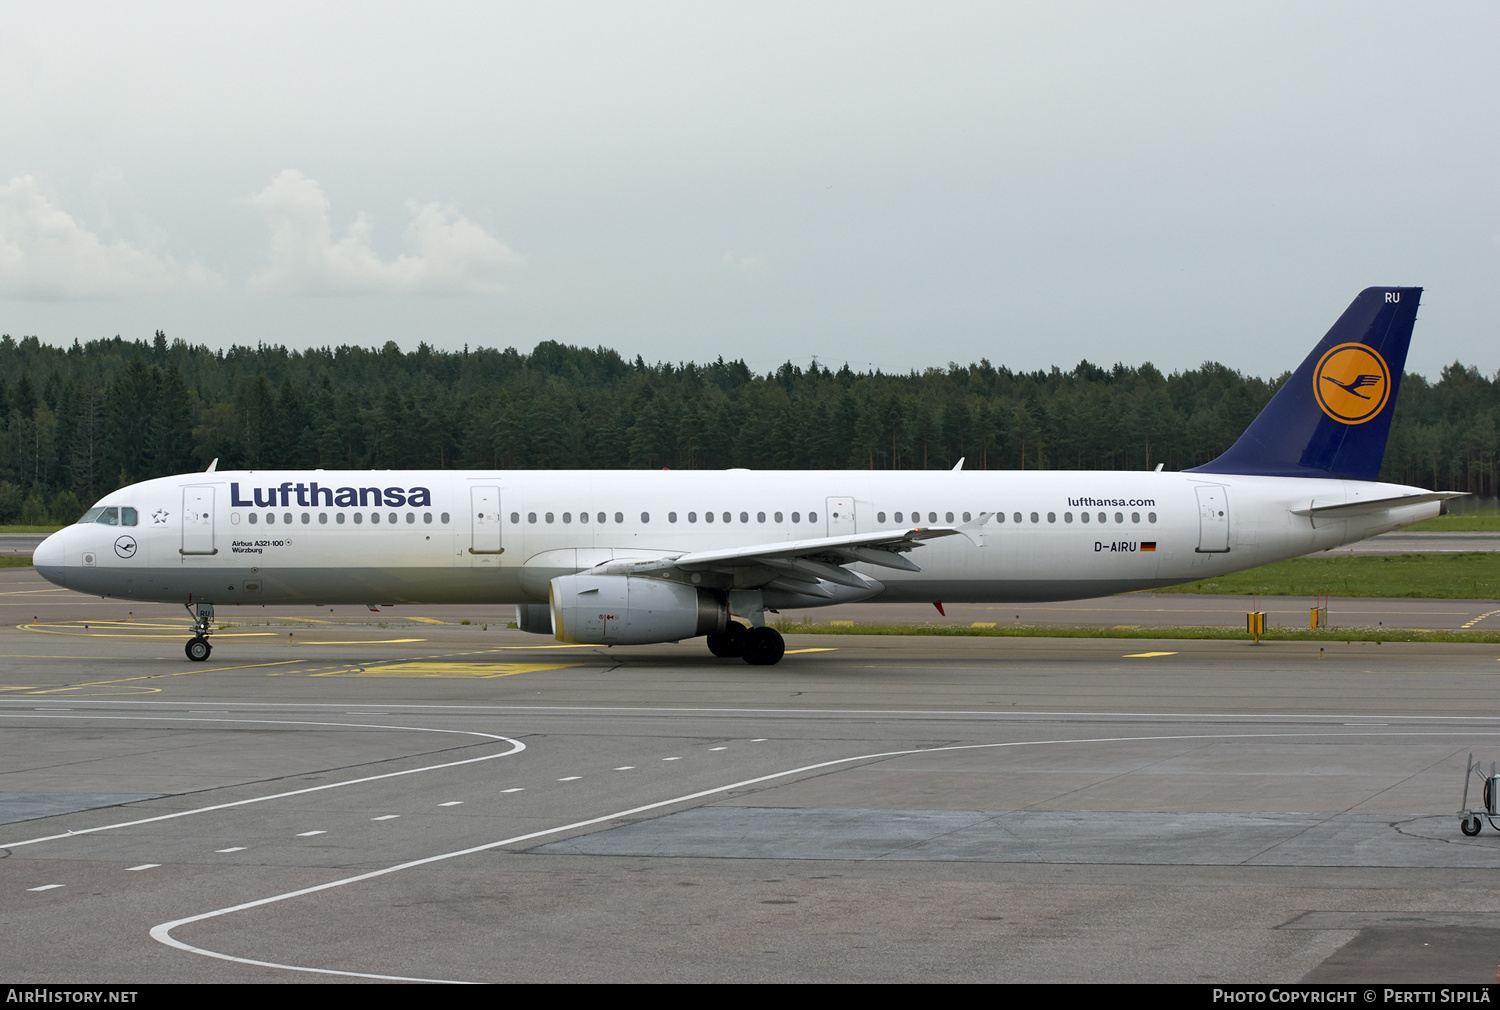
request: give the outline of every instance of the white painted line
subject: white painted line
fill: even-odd
[[[441,807],[450,807],[459,805],[463,805],[464,801],[449,801],[438,804]]]
[[[511,787],[501,791],[504,793],[515,793],[519,792],[524,791],[524,787]]]
[[[68,831],[63,833],[11,842],[0,842],[0,849],[13,848],[108,830],[134,826],[279,799],[430,771],[441,770],[513,755],[526,750],[525,744],[511,738],[477,731],[373,724],[353,724],[288,720],[242,719],[217,719],[207,721],[258,724],[396,730],[475,736],[511,744],[511,749],[500,753],[359,778],[197,808],[140,819]],[[90,716],[84,718],[123,721],[205,721],[173,716]]]
[[[158,867],[162,864],[151,863],[147,863],[127,868],[127,872],[139,871]]]
[[[674,756],[672,757],[666,757],[661,760],[669,762],[673,761],[677,761],[683,759],[679,756]]]
[[[401,815],[389,814],[370,818],[373,821],[383,821],[400,818],[398,817]]]
[[[573,776],[562,777],[556,780],[562,782],[567,782],[580,780],[582,776],[578,776]]]
[[[58,884],[48,884],[30,888],[26,890],[33,892],[47,891],[52,889],[64,887],[66,885]]]
[[[297,833],[296,837],[310,837],[327,833],[326,830],[313,830],[304,832]]]
[[[630,770],[634,770],[637,766],[620,766],[611,770],[619,771]]]
[[[724,751],[729,748],[722,746],[717,747],[713,747],[708,749],[713,752]]]
[[[756,738],[750,741],[753,742],[767,742],[768,738]]]
[[[301,966],[256,960],[200,948],[176,939],[170,933],[178,927],[443,861],[584,828],[792,776],[857,762],[909,756],[974,750],[1063,745],[1204,740],[1235,740],[1327,737],[1324,733],[1285,732],[1160,735],[1129,737],[1078,738],[1017,741],[896,750],[835,759],[806,765],[654,802],[555,827],[432,856],[159,924],[150,930],[151,938],[176,949],[234,963],[334,976],[452,984],[472,984],[462,980],[398,976]],[[1414,737],[1454,737],[1460,730],[1443,733],[1399,733],[1339,734],[1343,736]],[[1500,736],[1500,731],[1477,734],[1465,731],[1464,736]]]
[[[247,847],[241,846],[236,846],[222,849],[214,850],[218,853],[231,853],[246,850]]]

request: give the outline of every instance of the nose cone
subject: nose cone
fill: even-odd
[[[59,586],[65,586],[66,539],[69,533],[69,527],[48,536],[35,550],[33,556],[33,567],[42,577]]]

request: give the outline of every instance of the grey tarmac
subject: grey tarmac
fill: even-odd
[[[1313,643],[815,636],[788,636],[788,658],[770,669],[710,658],[701,642],[624,649],[570,648],[503,628],[506,609],[230,613],[207,664],[183,659],[186,614],[52,591],[26,570],[3,570],[0,585],[0,916],[5,976],[30,982],[351,981],[374,976],[452,981],[879,981],[1492,982],[1500,959],[1500,832],[1463,838],[1456,819],[1466,755],[1500,760],[1500,646]]]

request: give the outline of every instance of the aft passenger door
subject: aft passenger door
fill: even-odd
[[[470,522],[471,528],[471,542],[468,550],[474,565],[498,565],[498,555],[502,554],[501,536],[502,518],[500,500],[500,489],[496,486],[474,486],[470,488],[471,496]]]
[[[197,555],[213,555],[217,553],[214,541],[215,505],[215,488],[211,486],[188,486],[183,489],[181,546],[179,552],[182,556]]]
[[[1223,553],[1229,551],[1229,513],[1227,501],[1227,489],[1222,486],[1212,486],[1198,485],[1196,489],[1200,522],[1200,538],[1197,553]]]

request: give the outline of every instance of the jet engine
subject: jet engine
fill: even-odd
[[[577,574],[554,578],[550,584],[550,601],[553,631],[558,641],[575,644],[649,644],[675,641],[724,631],[730,617],[725,593],[647,577]]]

